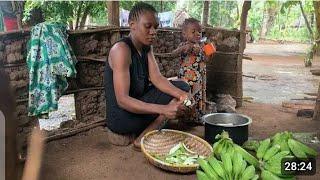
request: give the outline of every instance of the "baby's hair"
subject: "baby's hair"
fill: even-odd
[[[139,2],[137,3],[136,3],[130,11],[128,20],[130,21],[137,20],[138,20],[139,16],[143,13],[147,11],[150,12],[157,13],[156,9],[151,5],[143,2]]]
[[[182,25],[182,29],[184,29],[190,24],[200,24],[200,21],[194,18],[189,18],[185,19],[185,20]]]

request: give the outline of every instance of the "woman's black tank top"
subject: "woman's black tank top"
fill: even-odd
[[[130,85],[129,96],[139,99],[138,98],[144,95],[149,85],[148,59],[147,55],[150,50],[150,46],[143,47],[140,55],[137,50],[134,46],[130,37],[125,37],[117,42],[123,42],[127,44],[130,49],[131,53],[131,63],[129,68],[130,74]],[[116,119],[118,113],[120,108],[117,103],[114,90],[113,76],[113,72],[107,60],[105,71],[105,85],[106,99],[107,107],[106,105],[107,119],[108,123],[112,123],[112,119]],[[113,59],[114,62],[118,59]]]

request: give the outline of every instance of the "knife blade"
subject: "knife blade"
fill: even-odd
[[[160,125],[158,128],[158,131],[160,131],[164,128],[168,121],[168,119],[165,119]]]

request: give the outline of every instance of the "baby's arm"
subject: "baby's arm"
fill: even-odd
[[[180,55],[182,53],[186,53],[192,49],[192,44],[188,43],[180,43],[176,49],[171,52],[175,55]]]
[[[176,49],[172,51],[172,54],[176,55],[180,55],[183,49],[183,43],[180,43]]]

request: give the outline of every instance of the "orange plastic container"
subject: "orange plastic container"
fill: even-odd
[[[203,46],[203,50],[206,56],[209,56],[215,53],[216,51],[216,49],[212,43],[209,43]]]

